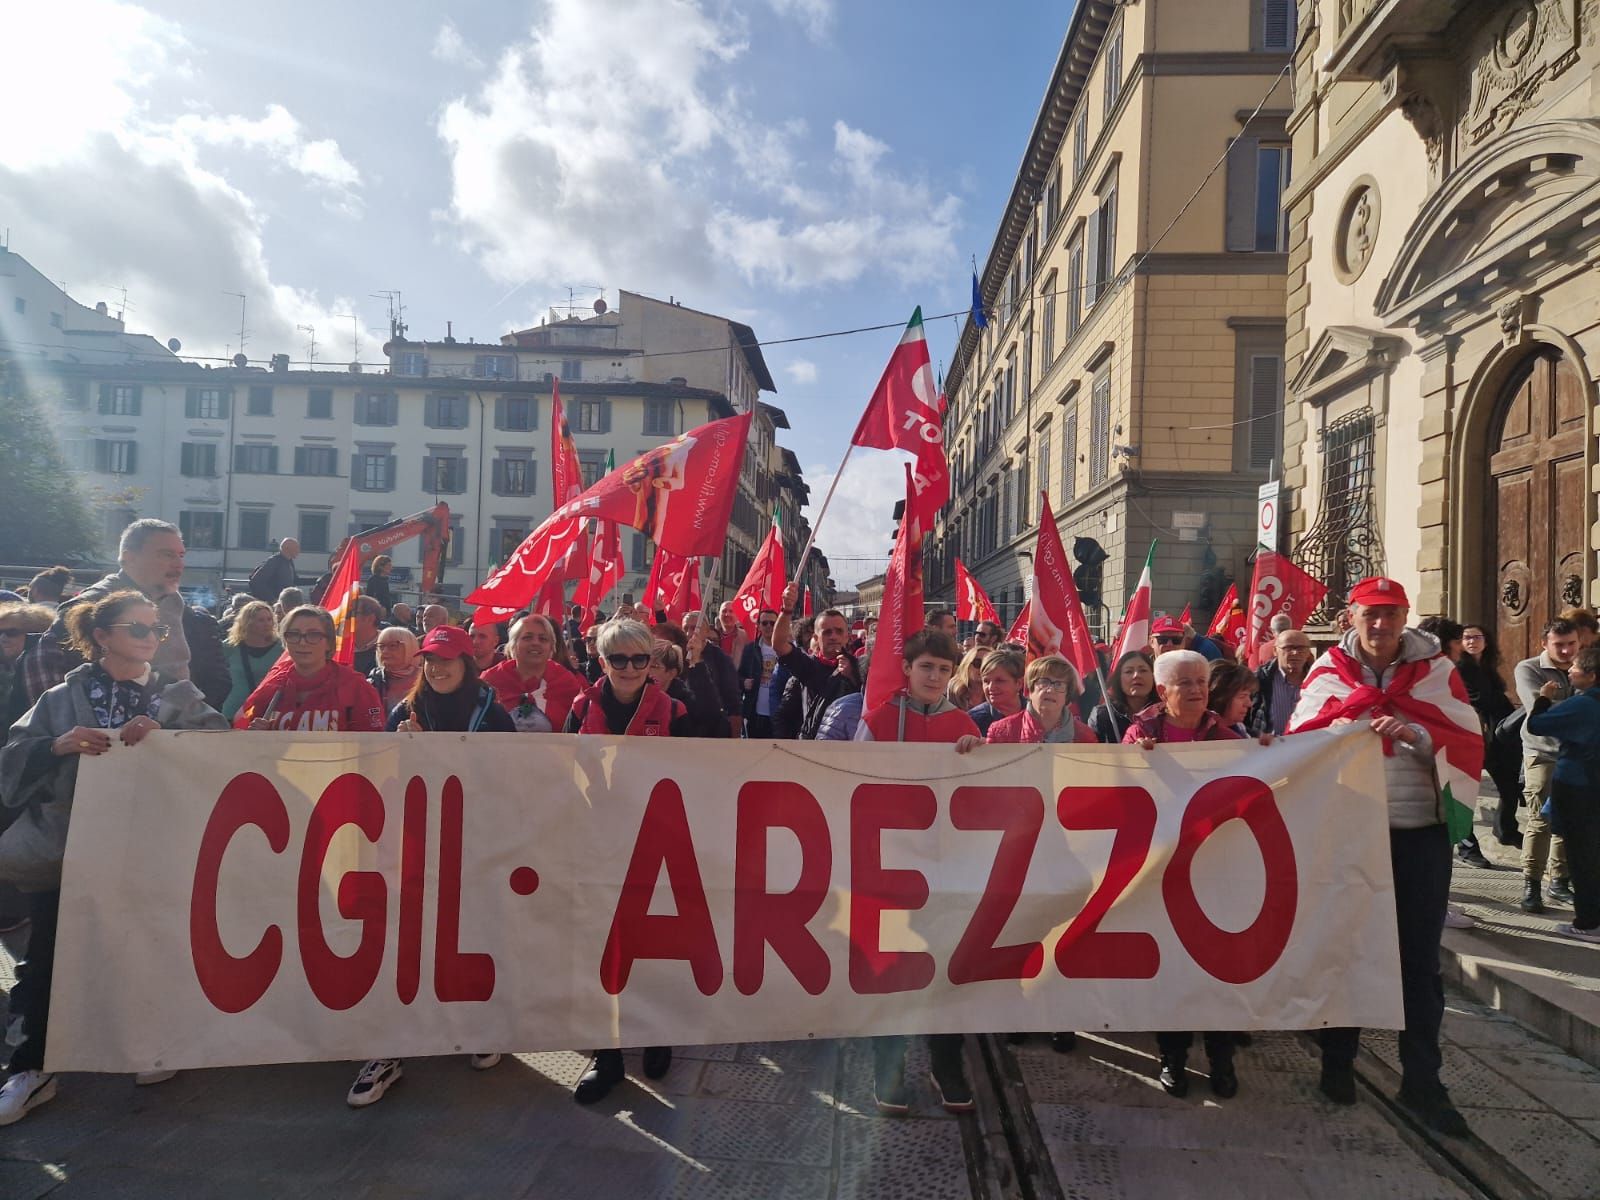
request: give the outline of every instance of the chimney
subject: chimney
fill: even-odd
[[[455,344],[456,340],[453,335],[453,322],[447,320],[447,332],[444,340],[446,344]]]
[[[98,301],[95,307],[95,310],[100,316],[108,316],[108,306],[106,301]]]

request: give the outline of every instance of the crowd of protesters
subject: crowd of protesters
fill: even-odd
[[[762,610],[752,637],[725,604],[714,619],[694,612],[680,624],[633,604],[595,624],[525,612],[508,625],[458,626],[440,604],[402,605],[389,589],[390,560],[381,555],[355,611],[355,667],[337,661],[334,619],[302,589],[292,540],[259,567],[222,622],[180,594],[185,548],[177,527],[141,519],[122,533],[117,571],[69,596],[70,571],[44,571],[21,598],[0,600],[0,711],[7,733],[0,764],[0,876],[23,889],[0,893],[0,930],[28,926],[29,944],[10,1003],[13,1055],[0,1098],[0,1125],[54,1098],[56,1079],[43,1070],[61,856],[79,756],[105,753],[114,737],[133,746],[154,728],[567,734],[946,743],[963,755],[986,743],[1112,743],[1144,748],[1196,741],[1270,742],[1305,726],[1361,720],[1383,740],[1406,1028],[1401,1036],[1402,1098],[1432,1128],[1460,1135],[1466,1127],[1440,1081],[1438,943],[1446,920],[1451,855],[1427,728],[1398,718],[1382,701],[1401,664],[1447,656],[1482,723],[1490,775],[1501,796],[1493,834],[1523,852],[1526,910],[1543,912],[1546,900],[1575,905],[1564,935],[1600,942],[1600,820],[1591,805],[1600,758],[1599,626],[1589,612],[1570,612],[1546,626],[1541,654],[1515,665],[1509,690],[1488,628],[1435,617],[1410,628],[1408,599],[1393,580],[1365,580],[1351,588],[1335,642],[1318,659],[1309,633],[1275,619],[1271,651],[1249,666],[1235,649],[1170,617],[1154,621],[1150,643],[1101,660],[1088,680],[1061,655],[1028,656],[989,621],[960,644],[954,614],[936,609],[900,652],[904,687],[872,710],[863,702],[876,630],[831,608],[797,622],[792,584],[779,611]],[[931,1079],[944,1106],[957,1112],[974,1106],[958,1035],[930,1036]],[[907,1111],[906,1037],[875,1038],[875,1100],[883,1113]],[[1353,1066],[1359,1030],[1324,1030],[1322,1090],[1334,1102],[1355,1103]],[[1206,1032],[1210,1091],[1225,1099],[1240,1090],[1234,1055],[1247,1034]],[[1173,1096],[1187,1093],[1192,1032],[1157,1034],[1160,1085]],[[1304,690],[1311,673],[1341,660],[1364,681],[1333,710],[1312,704]],[[346,1098],[353,1108],[374,1104],[404,1074],[401,1060],[388,1057],[363,1064]],[[625,1077],[621,1050],[597,1050],[574,1091],[579,1103],[597,1102]],[[671,1068],[671,1048],[647,1048],[644,1074],[658,1079]],[[1474,838],[1455,845],[1464,862],[1486,863]],[[492,1069],[502,1055],[492,1049],[470,1056],[473,1068]],[[1076,1036],[1057,1032],[1051,1044],[1070,1051]]]

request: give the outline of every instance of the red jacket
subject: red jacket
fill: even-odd
[[[865,713],[857,726],[854,740],[879,740],[888,742],[953,743],[965,735],[981,736],[976,725],[966,712],[944,699],[930,710],[925,710],[902,691],[875,709]],[[902,710],[904,710],[904,726],[902,731]]]
[[[479,678],[494,689],[498,701],[515,720],[515,713],[525,700],[541,710],[555,732],[561,731],[574,702],[583,690],[583,684],[577,675],[553,660],[547,663],[543,677],[535,686],[529,687],[513,660],[507,659],[484,671]]]
[[[1123,738],[1123,744],[1135,744],[1143,739],[1149,738],[1159,743],[1167,741],[1166,734],[1167,717],[1163,705],[1157,704],[1148,707],[1133,717]],[[1207,709],[1189,741],[1204,741],[1240,740],[1240,734],[1223,724],[1216,713]]]
[[[990,726],[986,740],[991,743],[1041,743],[1045,741],[1045,732],[1036,715],[1030,707],[1024,707],[1020,712],[998,720]],[[1072,722],[1073,734],[1072,739],[1057,739],[1079,743],[1098,743],[1098,739],[1091,728],[1068,712],[1063,714]]]
[[[636,711],[624,733],[630,735],[672,737],[672,722],[686,717],[686,707],[652,684],[646,683]],[[601,690],[605,683],[604,679],[584,691],[571,706],[571,715],[580,723],[577,732],[581,734],[610,734],[601,700]]]
[[[269,677],[250,695],[234,719],[235,728],[246,729],[254,717],[268,717],[274,729],[296,731],[384,731],[386,723],[382,702],[377,692],[364,676],[347,666],[331,662],[322,670],[308,677],[292,669],[280,681]]]

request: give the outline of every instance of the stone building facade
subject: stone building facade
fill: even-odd
[[[1159,538],[1155,605],[1172,611],[1216,602],[1229,575],[1247,574],[1255,527],[1256,493],[1280,459],[1286,242],[1279,196],[1288,172],[1289,70],[1295,22],[1292,0],[1213,0],[1205,4],[1152,0],[1081,0],[1074,12],[979,282],[988,326],[965,325],[947,377],[946,442],[955,494],[936,529],[926,560],[929,599],[950,602],[956,556],[971,569],[1008,623],[1024,604],[1043,492],[1047,492],[1066,547],[1085,537],[1104,547],[1104,605],[1088,609],[1092,624],[1113,627],[1153,540]]]
[[[1415,611],[1483,622],[1496,631],[1508,659],[1530,653],[1544,621],[1563,605],[1600,601],[1596,548],[1595,354],[1600,353],[1600,102],[1600,0],[1521,0],[1451,4],[1419,0],[1322,0],[1303,11],[1291,122],[1295,171],[1289,191],[1290,239],[1285,471],[1294,554],[1331,584],[1330,608],[1360,575],[1386,569],[1412,590]]]

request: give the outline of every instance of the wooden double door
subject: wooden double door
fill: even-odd
[[[1587,400],[1582,379],[1558,349],[1544,348],[1524,361],[1503,389],[1489,436],[1489,490],[1486,528],[1494,571],[1485,573],[1481,613],[1454,614],[1465,620],[1490,621],[1497,637],[1508,678],[1511,664],[1539,652],[1543,625],[1565,607],[1584,603],[1588,582],[1586,542],[1589,489],[1586,464]]]

